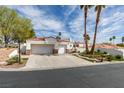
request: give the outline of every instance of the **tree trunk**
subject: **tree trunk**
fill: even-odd
[[[21,52],[20,45],[20,41],[18,41],[19,46],[18,49],[18,54],[19,52],[18,58],[18,62],[21,63]]]
[[[8,44],[7,40],[7,36],[5,34],[4,38],[5,48],[7,48]]]
[[[88,41],[86,37],[87,35],[86,27],[87,17],[87,7],[85,7],[84,12],[85,10],[84,17],[85,17],[84,20],[84,40],[85,42],[86,54],[90,53],[89,52],[88,45]]]
[[[101,7],[98,7],[96,19],[96,23],[95,30],[94,34],[93,43],[90,53],[91,54],[93,55],[94,53],[96,42],[97,30],[98,25],[100,16],[101,11]]]
[[[94,54],[95,47],[96,41],[97,29],[98,23],[96,23],[94,36],[93,43],[90,53],[90,54]]]

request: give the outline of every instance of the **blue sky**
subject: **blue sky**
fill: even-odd
[[[80,10],[79,6],[71,5],[66,6],[62,5],[54,5],[50,6],[44,5],[38,6],[32,5],[34,6],[29,5],[25,6],[24,5],[22,6],[7,6],[17,11],[19,15],[26,17],[32,20],[33,27],[38,37],[47,36],[55,36],[59,33],[57,32],[62,32],[62,36],[65,38],[70,38],[73,40],[77,41],[81,41],[83,40],[84,26],[84,21],[83,12],[84,11]],[[101,18],[98,29],[97,39],[97,43],[106,42],[108,42],[110,37],[115,36],[116,36],[116,38],[115,42],[121,42],[121,37],[124,36],[124,6],[119,6],[115,5],[117,6],[106,6],[105,10],[104,8],[101,14]],[[95,17],[94,7],[88,11],[87,30],[87,31],[89,34],[92,42],[93,35],[94,31],[95,23]]]

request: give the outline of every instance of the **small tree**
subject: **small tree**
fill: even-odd
[[[0,35],[3,36],[5,47],[7,47],[8,43],[11,39],[10,40],[10,35],[12,30],[12,26],[14,21],[17,16],[17,15],[16,11],[11,9],[4,6],[1,6],[0,9]]]
[[[21,52],[20,47],[21,43],[23,43],[28,39],[33,37],[34,35],[35,37],[35,34],[33,30],[33,27],[30,20],[25,18],[19,17],[17,17],[15,21],[15,24],[13,26],[13,32],[11,38],[12,36],[12,39],[18,43],[18,51],[19,55],[18,58],[18,62],[21,63]]]

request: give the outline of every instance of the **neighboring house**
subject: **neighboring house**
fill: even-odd
[[[124,57],[124,49],[119,47],[115,45],[103,44],[97,44],[96,47],[96,51],[99,50],[102,52],[105,52],[111,55],[117,56],[115,55],[120,55]]]
[[[85,48],[85,44],[82,42],[75,42],[76,51],[81,53],[82,52],[86,51],[85,50],[84,46]]]
[[[72,43],[68,41],[61,40],[57,41],[56,38],[52,37],[45,37],[41,38],[33,38],[26,41],[26,54],[49,54],[47,55],[56,53],[59,54],[63,54],[69,51],[73,48],[73,43]]]

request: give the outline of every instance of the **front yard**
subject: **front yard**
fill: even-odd
[[[11,52],[15,50],[15,48],[0,48],[0,62],[3,62],[7,60],[8,58],[9,60],[9,56],[8,56]]]
[[[11,58],[9,58],[10,53],[12,53],[12,51],[13,51],[17,48],[0,48],[0,67],[3,68],[17,68],[24,67],[28,59],[28,57],[22,56],[22,60],[21,58],[22,62],[20,63],[18,63],[18,56],[15,56]]]
[[[116,56],[111,55],[106,52],[102,52],[98,50],[99,51],[95,51],[94,54],[95,55],[87,54],[84,52],[78,53],[74,53],[72,54],[76,56],[84,59],[92,62],[102,62],[106,61],[111,62],[120,61],[124,61],[124,60],[123,56],[119,55],[114,55]]]

